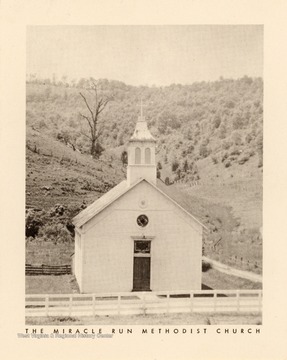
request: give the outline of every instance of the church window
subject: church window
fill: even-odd
[[[135,150],[135,164],[141,164],[141,149],[137,147]]]
[[[150,148],[146,148],[145,151],[145,162],[146,164],[150,164],[151,162],[151,152]]]
[[[134,253],[137,254],[141,253],[142,254],[149,254],[150,252],[151,246],[151,242],[149,241],[135,241],[134,244]]]
[[[137,224],[141,227],[145,227],[148,224],[149,220],[147,216],[145,215],[142,215],[138,216],[137,220]]]

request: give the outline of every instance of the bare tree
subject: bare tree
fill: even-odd
[[[100,152],[101,147],[98,141],[99,134],[98,125],[99,116],[106,107],[108,103],[112,100],[112,97],[100,96],[99,97],[97,84],[94,80],[90,80],[90,88],[86,90],[88,90],[91,99],[87,98],[89,97],[80,92],[80,96],[81,96],[85,104],[88,111],[88,115],[80,113],[80,116],[85,119],[88,125],[88,132],[80,132],[89,139],[90,143],[90,152],[93,157],[98,157],[101,151]]]

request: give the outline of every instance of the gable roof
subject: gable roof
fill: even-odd
[[[76,216],[74,217],[72,221],[75,226],[80,227],[83,225],[93,217],[114,201],[132,187],[128,187],[127,182],[128,181],[124,180],[123,181],[107,192],[81,212]]]
[[[102,196],[73,218],[72,222],[77,228],[82,226],[112,203],[117,199],[133,188],[138,184],[143,181],[145,181],[167,198],[188,215],[200,225],[206,229],[206,227],[196,218],[183,206],[182,206],[174,199],[168,194],[164,191],[166,186],[166,185],[161,186],[157,186],[145,179],[142,178],[130,186],[127,185],[127,181],[125,180],[120,183]]]
[[[167,188],[168,188],[162,181],[158,180],[157,182],[157,186],[154,185],[150,183],[155,189],[161,193],[183,211],[190,217],[194,220],[201,226],[205,229],[207,230],[206,226],[204,224],[191,214],[191,213],[188,206],[186,206],[186,203],[182,203],[172,196],[167,192]],[[186,196],[183,194],[182,192],[182,196]]]

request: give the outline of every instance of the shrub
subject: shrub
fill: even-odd
[[[229,161],[228,160],[225,164],[226,169],[227,168],[231,166],[231,162]]]
[[[170,185],[170,182],[169,177],[166,177],[165,179],[165,183],[166,185]]]
[[[244,155],[238,159],[238,164],[242,165],[243,164],[249,160],[250,156],[246,154],[247,155]]]
[[[198,168],[196,164],[196,163],[193,162],[189,164],[189,168],[193,175],[197,174],[198,172]]]
[[[127,151],[124,150],[121,155],[121,160],[123,165],[127,165],[128,163],[128,155]]]
[[[211,152],[211,151],[205,144],[201,144],[199,150],[199,154],[201,157],[206,158]]]
[[[245,124],[244,117],[243,119],[242,114],[236,113],[233,118],[233,129],[242,129],[244,126],[244,122]]]
[[[227,133],[226,126],[223,124],[222,123],[219,129],[219,137],[220,139],[224,139],[225,138]]]
[[[221,120],[219,116],[217,115],[216,115],[213,121],[213,124],[215,129],[219,128],[220,124],[221,124]]]
[[[250,133],[246,135],[245,140],[247,143],[250,143],[253,138],[253,137]]]
[[[239,155],[243,152],[242,151],[238,149],[233,149],[235,150],[231,150],[233,151],[229,154],[232,155]]]
[[[242,142],[240,133],[239,132],[235,132],[232,134],[232,138],[233,140],[235,145],[241,145]]]
[[[189,168],[189,164],[187,160],[188,159],[185,159],[182,164],[181,167],[184,173],[185,172],[186,173],[187,172]]]
[[[217,164],[218,162],[218,161],[217,157],[213,156],[212,157],[213,164]]]
[[[61,317],[57,317],[56,320],[58,320],[60,322],[65,322],[63,323],[68,322],[76,322],[78,319],[74,317],[67,316],[63,317],[63,316]]]
[[[228,158],[229,154],[226,152],[223,156],[221,161],[223,162]]]
[[[179,162],[175,159],[174,161],[173,159],[172,166],[172,171],[174,172],[178,169],[179,165]]]
[[[193,143],[191,143],[190,141],[186,143],[184,149],[182,151],[182,155],[181,153],[182,157],[188,156],[186,155],[191,154],[192,154],[193,150],[194,152],[194,147]]]
[[[98,142],[97,141],[94,148],[94,152],[93,155],[95,158],[99,158],[102,153],[104,150],[104,149],[100,143]]]
[[[176,172],[176,173],[178,180],[182,177],[182,172],[180,168],[178,168]]]
[[[45,240],[51,240],[55,243],[62,242],[68,242],[72,241],[72,237],[71,234],[65,226],[61,223],[54,223],[50,224],[47,224],[42,227],[39,232],[40,237],[41,237]]]
[[[226,141],[227,140],[223,141],[222,145],[223,149],[227,150],[232,146],[232,142]]]
[[[38,234],[38,233],[40,229],[42,225],[43,227],[43,222],[40,216],[36,215],[34,211],[33,210],[29,210],[26,214],[26,220],[25,231],[26,237],[30,237],[35,238]]]
[[[203,260],[202,263],[202,272],[206,272],[211,269],[212,269],[212,264],[208,262]]]

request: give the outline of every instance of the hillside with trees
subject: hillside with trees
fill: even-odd
[[[159,152],[164,161],[170,164],[175,160],[181,163],[185,174],[193,161],[211,156],[214,162],[222,160],[215,157],[221,149],[226,150],[224,162],[227,167],[232,165],[235,156],[240,155],[238,162],[244,162],[246,158],[258,155],[258,165],[261,166],[262,156],[263,81],[259,78],[253,79],[248,77],[244,77],[238,80],[224,79],[214,82],[204,82],[187,85],[174,84],[166,87],[129,86],[121,82],[104,80],[82,79],[76,84],[51,83],[51,81],[35,80],[27,83],[27,125],[32,125],[42,132],[48,133],[53,137],[75,145],[82,152],[90,152],[90,142],[86,135],[89,131],[89,127],[83,116],[87,111],[87,107],[83,100],[82,95],[91,96],[91,88],[94,92],[96,83],[99,100],[109,100],[98,121],[97,138],[98,143],[105,149],[114,148],[125,145],[132,133],[139,111],[140,98],[146,104],[145,115],[152,133],[157,137]],[[230,151],[243,147],[244,151],[239,154]]]
[[[262,239],[260,230],[262,226],[263,120],[263,82],[261,78],[221,79],[214,82],[201,82],[188,85],[174,84],[163,87],[132,86],[116,81],[85,79],[78,81],[39,79],[31,75],[27,78],[27,104],[26,108],[27,130],[27,204],[30,209],[30,219],[47,223],[47,211],[57,212],[56,205],[63,204],[70,209],[61,223],[61,214],[54,215],[65,228],[71,217],[80,209],[83,198],[89,203],[123,179],[125,174],[127,143],[134,130],[141,99],[146,106],[144,112],[151,132],[157,139],[158,177],[167,184],[172,196],[183,197],[180,201],[187,201],[192,211],[205,223],[209,230],[205,240],[207,254],[221,260],[232,254],[238,259],[250,257],[259,264],[262,256]],[[105,105],[98,115],[93,134],[88,119],[92,120],[99,103]],[[43,227],[40,223],[35,239],[43,236]],[[39,207],[46,213],[38,216],[33,209]],[[67,238],[72,238],[72,230]]]

